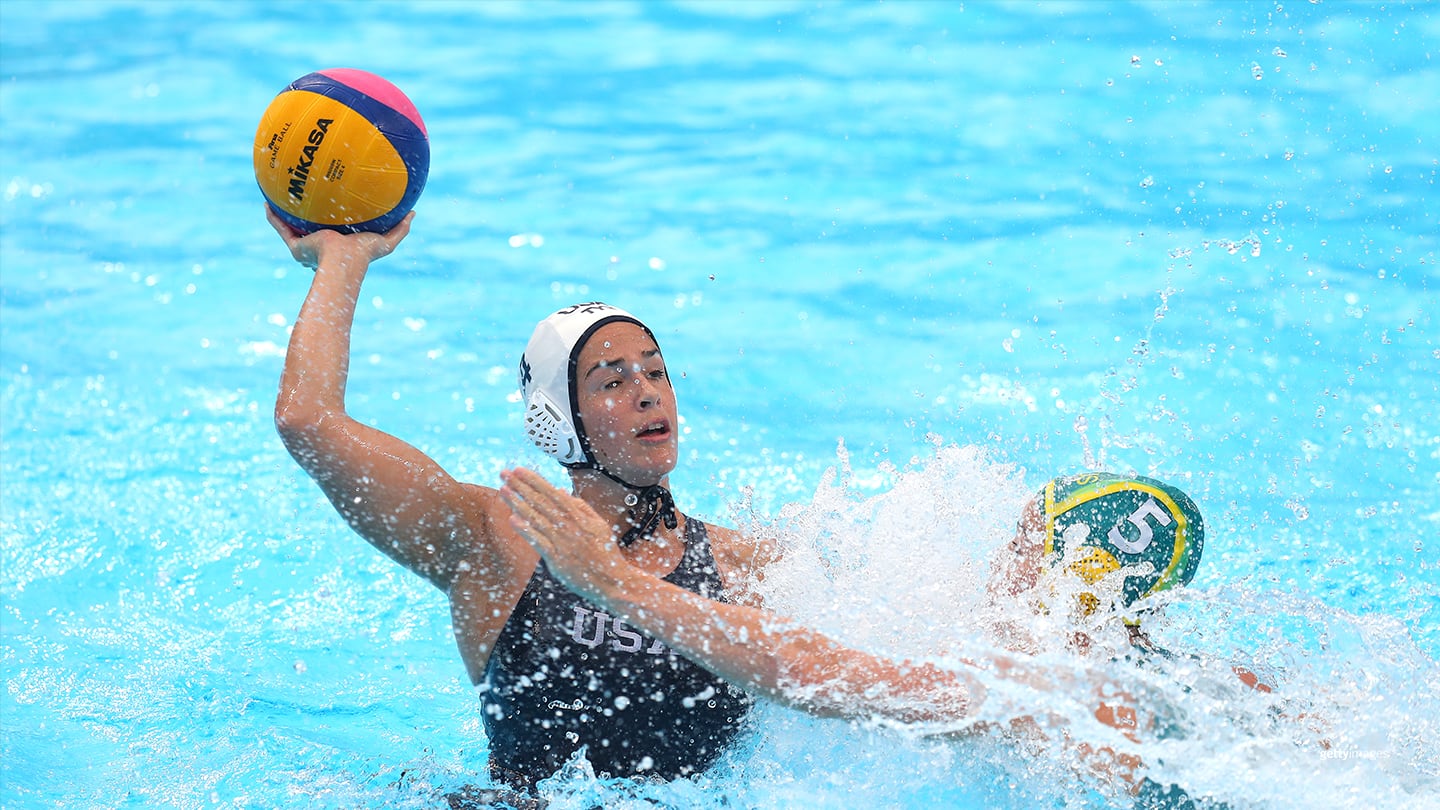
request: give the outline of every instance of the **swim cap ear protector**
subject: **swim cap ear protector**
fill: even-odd
[[[1155,479],[1098,472],[1053,479],[1040,494],[1044,506],[1046,559],[1079,576],[1086,584],[1093,585],[1115,571],[1149,564],[1149,572],[1126,574],[1120,599],[1126,608],[1151,594],[1190,583],[1198,569],[1204,542],[1203,519],[1197,506],[1183,491]],[[1086,613],[1093,611],[1100,601],[1093,593],[1079,595]]]
[[[541,321],[534,331],[520,361],[519,384],[525,408],[524,424],[527,436],[543,451],[565,466],[573,468],[594,468],[594,457],[578,414],[578,401],[574,378],[578,355],[589,337],[605,325],[616,322],[630,322],[643,329],[653,340],[654,336],[650,329],[628,312],[601,302],[590,302],[573,305],[558,311]]]

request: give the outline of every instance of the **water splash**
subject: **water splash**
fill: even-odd
[[[879,495],[857,491],[854,472],[841,445],[838,466],[826,472],[811,502],[782,509],[779,522],[785,548],[781,562],[765,573],[766,602],[782,613],[858,646],[908,655],[934,653],[955,637],[957,622],[974,613],[983,595],[991,553],[1013,536],[1016,518],[1031,494],[1018,467],[993,460],[982,448],[949,446],[937,447],[934,455],[903,470],[883,465],[881,472],[894,483]]]
[[[1031,661],[1074,688],[1045,692],[987,679],[991,692],[981,716],[998,724],[1015,715],[1032,714],[1052,739],[1065,735],[1139,757],[1152,779],[1239,806],[1309,807],[1384,806],[1417,806],[1440,789],[1440,671],[1394,617],[1353,615],[1314,596],[1274,591],[1248,581],[1158,595],[1143,620],[1148,634],[1178,657],[1157,664],[1137,666],[1121,624],[1098,615],[1080,626],[1095,639],[1092,653],[1080,654],[1063,643],[1078,625],[1060,612],[1035,616],[1027,605],[992,602],[986,597],[990,556],[1012,536],[1016,515],[1033,490],[1022,470],[978,448],[947,446],[903,469],[885,470],[894,485],[880,494],[853,485],[859,477],[841,446],[838,465],[825,476],[812,501],[781,512],[786,555],[762,585],[772,608],[858,648],[881,654],[944,663],[960,655],[979,657],[1000,649],[992,630],[1003,621],[1023,622],[1037,652]],[[853,763],[844,783],[900,789],[896,773],[944,774],[976,801],[990,781],[1033,786],[1041,803],[1080,807],[1115,801],[1114,785],[1094,776],[1074,749],[989,733],[949,741],[923,740],[913,730],[828,723],[769,708],[745,769],[763,768],[768,756],[787,759],[821,739],[837,740],[825,756]],[[1098,693],[1133,695],[1152,724],[1133,742],[1093,719],[1094,701]],[[1257,674],[1274,692],[1255,691],[1237,677],[1236,666]],[[796,777],[797,787],[816,788],[810,777]]]

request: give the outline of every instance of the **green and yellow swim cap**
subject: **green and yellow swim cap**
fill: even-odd
[[[1066,569],[1091,585],[1118,570],[1150,563],[1149,570],[1126,575],[1121,596],[1125,608],[1154,593],[1190,583],[1197,571],[1203,547],[1204,527],[1200,511],[1186,493],[1161,481],[1144,477],[1095,472],[1052,479],[1041,492],[1045,521],[1045,552],[1052,565],[1064,561]],[[1098,598],[1091,594],[1080,595],[1087,613],[1098,607]]]

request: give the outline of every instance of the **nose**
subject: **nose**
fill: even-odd
[[[635,383],[638,387],[638,394],[637,405],[642,411],[658,405],[661,400],[661,389],[657,382],[643,375],[637,378]]]

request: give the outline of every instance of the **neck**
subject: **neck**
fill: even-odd
[[[591,505],[601,516],[610,522],[622,548],[627,547],[642,539],[654,539],[678,526],[678,515],[668,489],[668,477],[662,476],[657,483],[646,485],[636,485],[605,471],[595,470],[572,470],[571,475],[574,494]]]
[[[668,476],[662,476],[658,482],[647,482],[630,485],[614,479],[597,470],[589,469],[571,469],[570,474],[573,494],[591,505],[601,516],[622,515],[632,508],[626,504],[626,497],[642,489],[649,483],[655,483],[668,489]]]

